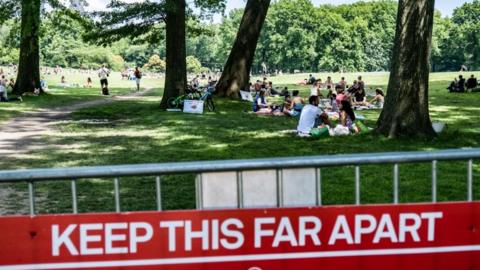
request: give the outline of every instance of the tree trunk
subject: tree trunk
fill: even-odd
[[[391,72],[385,106],[377,123],[377,132],[391,138],[416,136],[432,138],[436,136],[429,115],[429,104],[428,93],[430,68],[429,64],[434,14],[434,6],[435,0],[400,0],[398,12],[395,42],[395,46],[393,52]]]
[[[39,36],[40,18],[41,0],[21,0],[21,29],[20,52],[18,71],[17,79],[14,87],[13,94],[20,95],[26,92],[33,92],[35,88],[42,90],[40,84],[40,63]]]
[[[223,71],[222,75],[216,88],[218,94],[222,96],[228,96],[237,97],[240,90],[245,89],[248,85],[251,68],[255,54],[255,52],[262,28],[270,5],[270,0],[248,0],[245,10],[235,42]]]
[[[167,109],[168,107],[167,101],[171,98],[183,94],[187,86],[186,59],[186,4],[185,0],[167,0],[167,5],[168,9],[166,13],[166,77],[164,94],[160,105],[162,109]]]

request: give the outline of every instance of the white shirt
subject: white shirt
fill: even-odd
[[[98,74],[100,78],[100,79],[104,80],[102,79],[107,79],[110,72],[107,68],[101,68],[98,72]]]
[[[309,104],[304,107],[301,113],[301,114],[298,127],[297,126],[297,131],[301,133],[308,134],[310,133],[312,128],[314,128],[317,117],[322,114],[322,110],[319,108],[315,106]]]
[[[319,92],[319,88],[315,87],[312,87],[311,90],[311,95],[309,96],[317,96],[319,95],[318,90]]]

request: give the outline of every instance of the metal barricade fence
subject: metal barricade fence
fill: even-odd
[[[243,208],[242,174],[247,171],[270,170],[276,170],[277,190],[277,207],[284,207],[283,196],[282,172],[286,169],[315,168],[316,196],[316,205],[322,206],[322,168],[354,166],[355,192],[355,205],[361,205],[361,165],[392,165],[393,197],[393,204],[399,204],[399,180],[400,164],[431,162],[431,174],[432,202],[437,203],[437,166],[439,161],[466,161],[467,201],[473,201],[473,161],[480,158],[480,149],[462,149],[425,152],[406,152],[355,154],[328,156],[276,158],[245,160],[188,162],[153,164],[70,168],[60,169],[39,169],[12,171],[0,171],[0,183],[28,183],[29,208],[31,215],[35,215],[35,201],[34,182],[71,180],[72,213],[78,214],[77,179],[89,179],[101,177],[113,178],[115,210],[121,213],[120,200],[120,186],[119,181],[120,177],[143,176],[154,176],[156,181],[156,207],[158,211],[162,210],[161,176],[180,174],[197,174],[196,183],[196,195],[197,209],[203,209],[202,201],[202,173],[231,172],[236,172],[238,203],[237,208]]]

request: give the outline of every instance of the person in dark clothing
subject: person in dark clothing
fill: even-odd
[[[465,81],[466,83],[465,77],[464,79],[462,75],[459,76],[458,87],[458,92],[463,92],[461,93],[465,92]]]
[[[474,75],[470,75],[472,76],[467,80],[466,84],[466,88],[467,92],[469,90],[473,90],[477,88],[478,86],[478,81],[475,77]]]

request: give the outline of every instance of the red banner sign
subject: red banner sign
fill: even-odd
[[[33,217],[10,217],[0,218],[0,270],[47,269],[160,269],[258,270],[263,269],[423,269],[480,269],[480,203],[441,204],[385,206],[335,207],[288,209],[210,211],[161,212],[43,216]]]

